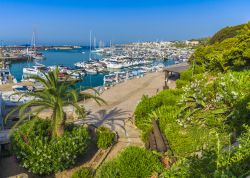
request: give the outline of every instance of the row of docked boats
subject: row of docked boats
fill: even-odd
[[[100,73],[107,72],[105,63],[101,62],[103,61],[95,60],[91,60],[87,61],[84,61],[75,63],[75,65],[76,67],[85,71],[86,71],[87,74],[97,74],[98,72]]]
[[[132,58],[128,56],[113,56],[109,58],[104,58],[103,60],[104,62],[107,66],[107,68],[114,69],[119,69],[131,67],[136,66],[138,66],[150,64],[152,63],[152,60],[146,60],[142,58]]]
[[[35,50],[29,50],[29,49],[28,47],[25,53],[24,51],[24,55],[27,55],[29,58],[39,60],[45,59],[45,58],[44,54]]]
[[[133,59],[127,56],[115,56],[108,58],[104,58],[100,60],[92,60],[92,59],[86,62],[79,62],[75,63],[75,66],[81,68],[82,68],[89,73],[94,74],[98,72],[106,72],[110,70],[108,69],[122,69],[131,67],[147,65],[152,63],[152,60],[138,59]]]
[[[72,79],[76,79],[76,80],[80,79],[86,75],[84,74],[86,74],[84,70],[74,68],[70,68],[65,66],[51,66],[46,67],[46,66],[42,64],[36,63],[37,64],[31,67],[27,67],[23,68],[23,79],[26,79],[30,77],[31,76],[39,76],[43,78],[44,76],[45,78],[44,73],[46,73],[50,71],[52,71],[56,69],[56,67],[58,67],[59,71],[59,77],[62,78],[69,77]]]
[[[136,77],[142,77],[147,73],[155,72],[163,70],[165,66],[163,64],[159,64],[157,65],[153,65],[141,66],[130,68],[126,69],[128,70],[117,72],[111,72],[107,75],[104,75],[103,82],[103,86],[106,87],[113,86],[124,81],[129,80]]]

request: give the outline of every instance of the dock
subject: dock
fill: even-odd
[[[29,60],[29,57],[25,56],[12,56],[8,57],[0,56],[0,60],[11,61],[24,61]]]
[[[33,83],[31,82],[25,81],[23,82],[16,83],[12,83],[4,84],[0,85],[0,92],[7,91],[13,91],[13,88],[11,88],[15,85],[28,86],[26,87],[31,86],[33,86]]]

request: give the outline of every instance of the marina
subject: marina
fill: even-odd
[[[89,51],[88,47],[83,47],[81,48],[77,48],[70,50],[49,50],[39,51],[47,58],[43,60],[39,60],[39,63],[47,67],[59,65],[60,66],[68,67],[69,69],[81,71],[81,76],[84,70],[84,76],[85,74],[84,80],[79,83],[79,87],[81,85],[94,87],[103,85],[103,79],[104,75],[108,74],[111,72],[118,70],[118,71],[125,70],[131,70],[131,66],[128,66],[128,62],[122,64],[127,66],[119,68],[109,68],[106,66],[116,59],[119,63],[122,59],[113,57],[109,58],[105,57],[103,60],[101,55],[93,53],[91,55],[94,60],[89,60]],[[35,70],[40,67],[33,68],[35,67],[37,62],[36,60],[30,60],[26,61],[12,62],[9,66],[10,71],[19,83],[23,78],[23,74],[28,72],[38,74],[39,72]],[[163,63],[166,65],[174,64],[174,61],[170,60],[164,61],[160,60],[155,60],[155,64]],[[129,64],[136,66],[140,65],[140,60],[132,59],[137,62]],[[74,65],[78,63],[83,66]],[[147,63],[153,63],[151,61]],[[140,67],[146,67],[145,65]]]
[[[183,56],[179,55],[177,59],[171,59],[153,58],[148,52],[148,47],[138,49],[133,47],[134,53],[139,53],[143,50],[145,56],[141,55],[134,56],[129,53],[128,47],[120,48],[115,46],[100,48],[95,48],[91,50],[91,47],[76,47],[69,49],[67,48],[38,50],[33,48],[27,49],[24,48],[20,51],[26,51],[26,54],[30,54],[27,60],[12,61],[8,60],[8,57],[2,60],[0,73],[1,77],[0,90],[2,106],[9,108],[14,107],[34,99],[29,97],[20,97],[23,95],[13,95],[16,91],[25,93],[26,92],[32,92],[42,89],[40,83],[28,77],[33,76],[39,76],[44,78],[44,74],[54,70],[58,67],[59,73],[59,80],[65,80],[66,78],[69,80],[76,81],[76,86],[81,90],[85,90],[89,88],[96,88],[100,93],[118,84],[123,83],[132,79],[137,79],[142,78],[149,73],[153,73],[162,72],[166,66],[169,66],[178,63],[183,62]],[[30,55],[39,54],[42,59],[36,59]],[[182,53],[185,54],[190,53],[190,50]]]
[[[32,75],[43,77],[43,73],[54,70],[58,65],[61,80],[66,77],[72,80],[78,80],[77,86],[92,87],[102,86],[107,87],[113,86],[118,83],[137,77],[141,77],[150,72],[162,71],[165,66],[185,62],[190,57],[193,52],[193,49],[196,43],[187,41],[179,42],[148,42],[119,45],[102,46],[101,48],[97,47],[91,43],[91,35],[90,37],[90,46],[81,47],[77,46],[46,47],[36,46],[35,38],[34,40],[32,36],[32,44],[30,48],[13,47],[9,48],[7,47],[1,48],[1,54],[3,62],[7,66],[3,66],[1,72],[1,84],[10,83],[16,84],[15,83],[27,80]],[[14,61],[8,60],[9,56],[15,55],[18,53],[27,57],[26,61],[20,60]],[[176,47],[181,43],[184,47]]]
[[[44,48],[44,50],[39,50],[34,46],[30,48],[17,49],[24,52],[24,54],[29,56],[27,61],[9,61],[8,58],[2,60],[1,69],[0,73],[1,77],[0,83],[1,99],[5,106],[9,107],[13,107],[34,99],[34,98],[21,97],[20,95],[13,95],[16,91],[27,92],[31,92],[42,89],[40,83],[28,77],[35,76],[45,78],[44,74],[55,70],[57,67],[59,71],[59,80],[66,80],[76,81],[76,86],[82,90],[93,87],[97,89],[97,91],[103,91],[115,86],[116,85],[135,78],[141,78],[150,73],[160,72],[164,71],[165,67],[184,62],[192,53],[192,46],[181,48],[173,47],[173,43],[161,42],[157,43],[137,43],[121,46],[112,45],[112,46],[99,48],[93,47],[80,47],[76,46],[72,48],[67,47],[57,48]],[[163,55],[167,56],[172,59],[167,59],[164,57],[160,57]],[[8,49],[9,53],[14,49]],[[4,51],[5,50],[1,50],[3,55]],[[153,47],[155,50],[152,52]],[[158,44],[159,48],[156,47]]]
[[[196,177],[250,177],[250,61],[250,10],[250,1],[243,0],[163,1],[118,1],[112,0],[106,1],[58,0],[48,1],[2,0],[0,4],[1,25],[0,34],[0,178],[129,178]]]

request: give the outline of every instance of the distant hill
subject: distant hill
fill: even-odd
[[[239,34],[241,30],[243,30],[246,24],[242,24],[240,25],[228,27],[226,27],[222,29],[213,35],[213,37],[209,40],[209,44],[213,44],[217,42],[220,42],[228,38],[231,38]]]

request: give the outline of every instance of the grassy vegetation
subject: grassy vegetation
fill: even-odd
[[[147,133],[151,128],[151,120],[157,117],[161,129],[168,141],[173,154],[178,159],[169,169],[162,172],[163,177],[229,177],[236,176],[236,177],[249,175],[249,161],[250,157],[247,151],[250,146],[249,142],[250,108],[250,72],[249,68],[250,64],[250,23],[247,24],[223,29],[212,38],[209,43],[198,48],[190,60],[190,69],[181,73],[180,78],[177,82],[177,89],[163,91],[156,96],[150,97],[144,96],[138,105],[135,112],[136,126],[143,131],[144,140],[146,140]],[[239,147],[231,146],[236,143],[240,143]]]
[[[231,71],[232,70],[243,70],[250,67],[250,32],[249,34],[250,27],[250,22],[242,27],[242,30],[236,32],[234,31],[237,35],[232,37],[228,37],[222,40],[210,45],[202,46],[197,49],[191,58],[191,64],[195,64],[204,70],[214,73]],[[220,33],[224,34],[223,31]]]
[[[122,178],[135,177],[146,178],[151,176],[153,172],[162,172],[163,168],[159,159],[157,155],[153,153],[142,148],[136,147],[128,147],[116,158],[103,164],[97,171],[96,177],[98,178],[109,177]]]
[[[228,27],[226,27],[222,29],[213,35],[211,39],[209,40],[209,44],[214,44],[218,42],[220,42],[228,38],[232,38],[239,34],[240,34],[240,32],[244,29],[245,25],[246,24],[242,24],[240,25]]]
[[[98,148],[105,149],[106,149],[110,146],[111,146],[114,141],[115,135],[115,133],[111,132],[110,129],[107,128],[103,126],[102,126],[98,128],[97,131],[97,144]]]
[[[86,167],[84,167],[79,170],[75,172],[74,173],[71,178],[93,178],[94,176],[94,170],[92,168]]]

